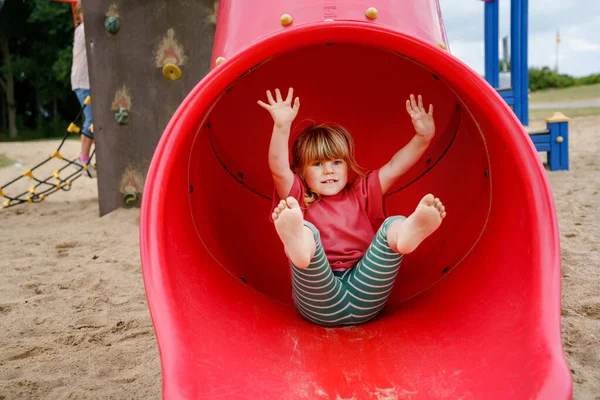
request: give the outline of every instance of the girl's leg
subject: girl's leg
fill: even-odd
[[[431,194],[426,194],[419,203],[415,210],[409,217],[404,220],[393,223],[389,228],[387,236],[387,243],[395,252],[403,254],[408,254],[415,250],[420,244],[424,240],[436,230],[441,224],[446,215],[445,207],[440,200]]]
[[[316,246],[316,251],[309,265],[305,268],[298,268],[291,262],[293,297],[298,311],[307,319],[319,325],[332,326],[348,323],[354,323],[352,309],[347,292],[340,281],[334,274],[330,266],[320,240],[320,235],[316,227],[308,222],[304,221],[304,226],[308,227],[313,233]]]
[[[303,225],[304,220],[302,212],[296,199],[290,197],[285,200],[282,200],[273,211],[272,216],[276,230],[284,246],[286,254],[293,264],[300,268],[306,268],[315,254],[316,249],[312,231],[307,227]]]
[[[356,314],[360,314],[363,323],[379,313],[386,303],[392,290],[404,254],[412,252],[425,239],[438,228],[446,215],[445,208],[439,199],[435,198],[432,194],[428,194],[421,200],[413,213],[407,218],[397,216],[386,219],[378,231],[372,243],[362,259],[355,268],[342,277],[342,282],[347,287]]]
[[[75,89],[74,91],[78,99],[83,111],[85,118],[84,124],[82,129],[81,140],[81,150],[79,160],[81,163],[86,164],[89,162],[89,157],[91,149],[93,142],[93,132],[91,132],[90,127],[93,123],[92,118],[92,111],[91,104],[87,105],[84,104],[85,100],[89,95],[91,91],[84,89]]]
[[[82,130],[83,134],[92,139],[93,139],[93,132],[91,132],[90,127],[93,123],[92,114],[92,104],[85,105],[84,103],[86,99],[90,94],[90,91],[86,89],[75,89],[74,91],[83,110],[84,117],[84,122]]]
[[[85,119],[83,127],[83,132],[88,136],[92,138],[93,140],[93,133],[90,129],[91,125],[93,124],[92,109],[92,105],[91,103],[87,105],[86,105],[83,111],[84,113]],[[89,91],[86,91],[87,93],[85,97],[89,96]]]
[[[350,321],[353,317],[350,310],[346,292],[340,282],[331,269],[321,243],[319,233],[316,227],[303,219],[302,213],[296,200],[291,197],[277,205],[272,215],[277,232],[284,245],[286,253],[291,262],[293,294],[295,304],[299,312],[307,319],[319,325],[334,326]]]
[[[356,318],[356,323],[366,322],[376,316],[386,304],[396,279],[403,256],[392,249],[387,242],[388,228],[397,221],[402,221],[406,218],[399,216],[395,216],[386,219],[376,234],[364,257],[359,262],[356,267],[346,272],[341,279],[350,296]]]

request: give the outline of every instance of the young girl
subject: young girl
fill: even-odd
[[[408,218],[397,216],[386,218],[384,197],[397,179],[417,162],[429,145],[435,133],[432,104],[425,112],[421,95],[417,101],[412,94],[406,104],[406,109],[412,120],[416,133],[412,140],[395,154],[390,161],[379,169],[364,174],[354,159],[354,143],[350,134],[340,126],[327,124],[310,126],[299,135],[292,147],[292,166],[289,165],[288,146],[291,124],[297,115],[300,105],[299,97],[293,100],[293,89],[289,88],[285,101],[277,88],[275,100],[267,90],[268,104],[258,100],[259,105],[269,111],[274,121],[274,125],[269,151],[269,164],[275,187],[277,205],[272,214],[276,230],[281,240],[292,267],[293,298],[299,312],[307,319],[320,325],[331,326],[363,323],[375,317],[383,308],[393,287],[403,255],[413,252],[420,243],[439,227],[446,214],[444,205],[431,194],[427,194]],[[357,178],[348,183],[349,169],[356,173]]]
[[[75,13],[78,25],[75,29],[72,66],[71,75],[71,82],[72,88],[78,99],[81,107],[84,107],[84,102],[90,94],[90,86],[86,50],[84,27],[84,18],[80,0],[75,5]],[[89,165],[91,148],[94,141],[92,113],[92,105],[90,104],[83,109],[85,120],[82,131],[81,140],[81,150],[78,161],[81,165]],[[96,172],[94,168],[90,168],[86,171],[88,177],[95,177]]]

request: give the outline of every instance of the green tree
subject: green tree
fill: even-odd
[[[573,86],[576,84],[575,78],[565,74],[560,74],[546,66],[541,68],[529,68],[529,85],[531,90],[534,91],[549,88],[561,88]]]
[[[11,138],[16,138],[18,134],[17,129],[17,104],[15,96],[15,69],[13,63],[13,58],[21,52],[24,35],[25,37],[26,20],[29,14],[29,7],[23,0],[10,0],[4,3],[0,11],[0,87],[6,100],[0,104],[7,109],[0,110],[4,115],[8,115],[8,125],[7,129]]]
[[[45,0],[33,0],[34,6],[28,21],[33,27],[37,37],[32,37],[32,52],[28,58],[30,83],[36,91],[37,126],[39,131],[43,128],[41,109],[52,104],[55,123],[58,119],[58,100],[65,100],[66,95],[72,95],[70,89],[70,73],[72,53],[73,27],[69,5],[52,2]]]
[[[59,103],[68,102],[72,96],[69,79],[72,53],[73,25],[69,5],[45,0],[7,0],[0,14],[0,42],[2,49],[0,84],[5,94],[6,101],[0,104],[6,104],[8,109],[8,125],[9,137],[13,138],[17,137],[17,110],[23,110],[25,105],[33,113],[39,136],[44,136],[43,131],[46,127],[43,110],[51,110],[56,127],[59,123]],[[17,84],[28,90],[21,90],[16,95],[15,88]]]

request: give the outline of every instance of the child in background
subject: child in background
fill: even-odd
[[[421,95],[416,100],[413,94],[406,102],[406,109],[412,120],[416,135],[380,169],[363,173],[354,158],[354,143],[351,135],[341,126],[330,124],[313,125],[303,130],[293,144],[291,167],[289,163],[288,143],[292,124],[297,115],[300,105],[299,97],[293,101],[293,89],[289,88],[285,101],[277,88],[274,97],[267,91],[268,104],[258,100],[259,105],[270,112],[274,122],[269,151],[269,164],[275,187],[276,206],[272,214],[275,226],[291,264],[294,303],[301,315],[314,323],[327,326],[360,324],[373,318],[382,310],[391,292],[404,254],[410,253],[439,227],[446,214],[445,208],[439,199],[430,194],[424,196],[412,214],[406,218],[402,216],[387,217],[384,197],[399,177],[410,169],[422,156],[435,134],[432,104],[426,112]],[[350,170],[356,173],[357,178],[348,182]]]
[[[83,108],[85,99],[90,95],[90,88],[84,30],[84,19],[80,1],[78,1],[75,7],[75,13],[77,18],[78,24],[75,30],[74,38],[73,57],[71,75],[71,82],[72,88]],[[83,110],[85,118],[81,138],[81,150],[78,161],[81,165],[88,165],[87,176],[91,177],[95,177],[95,170],[90,165],[90,152],[94,139],[93,132],[92,107],[89,103]]]

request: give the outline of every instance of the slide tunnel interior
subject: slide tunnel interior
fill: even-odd
[[[274,50],[282,41],[264,44],[216,69],[187,97],[168,127],[154,157],[144,198],[141,241],[146,289],[161,354],[165,396],[180,397],[214,393],[215,387],[228,387],[230,399],[250,394],[264,398],[313,398],[319,393],[360,398],[387,390],[426,394],[424,398],[451,398],[468,393],[493,399],[523,392],[542,397],[570,391],[570,380],[560,345],[560,269],[556,221],[548,185],[536,153],[518,120],[493,90],[478,76],[443,50],[405,35],[380,35],[350,28],[332,28],[328,41],[308,39],[285,50]],[[306,123],[335,122],[347,128],[355,138],[357,162],[367,171],[379,168],[415,134],[404,104],[410,94],[422,94],[425,104],[433,103],[437,135],[420,161],[396,183],[387,198],[388,214],[409,215],[423,195],[431,192],[443,200],[449,213],[440,228],[413,253],[405,257],[389,302],[381,315],[369,323],[352,328],[325,329],[303,320],[293,307],[289,266],[270,218],[274,190],[266,158],[273,125],[270,115],[255,103],[270,89],[280,88],[285,93],[292,86],[302,103],[290,141]]]

